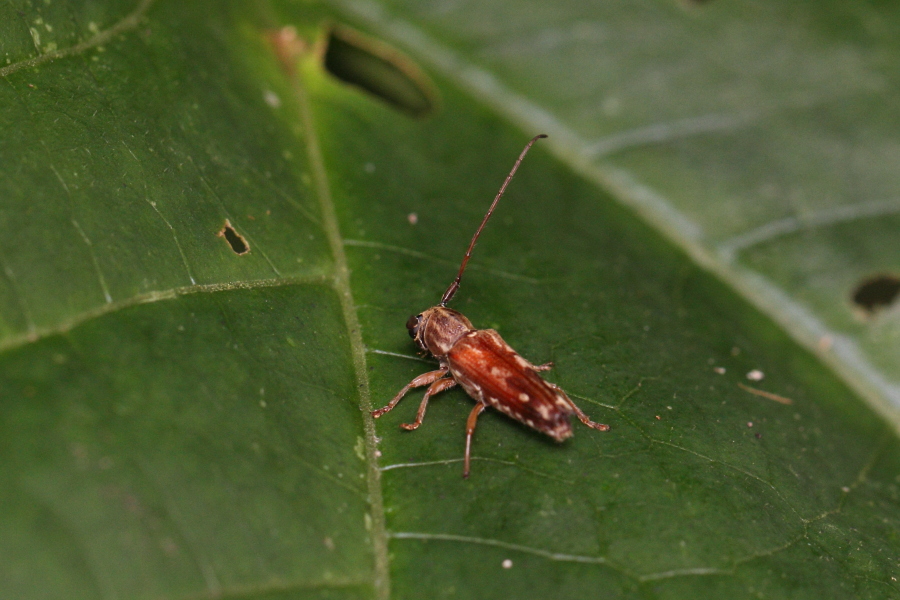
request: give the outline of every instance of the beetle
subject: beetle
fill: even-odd
[[[470,243],[455,279],[444,293],[439,304],[409,318],[406,325],[410,336],[422,351],[433,356],[439,363],[439,369],[418,376],[400,390],[387,405],[370,413],[376,419],[391,411],[411,389],[428,386],[420,405],[414,422],[401,424],[401,428],[412,431],[422,424],[429,399],[434,395],[458,385],[477,402],[467,418],[463,478],[469,478],[471,443],[478,416],[489,406],[560,442],[573,436],[570,415],[575,414],[582,423],[599,431],[608,431],[610,426],[592,421],[558,386],[543,379],[538,373],[552,368],[553,364],[534,365],[521,356],[492,329],[476,329],[462,313],[446,306],[456,293],[476,242],[523,159],[536,140],[548,137],[542,133],[531,139],[522,151],[493,201]]]

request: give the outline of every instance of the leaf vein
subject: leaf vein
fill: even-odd
[[[67,333],[76,327],[92,319],[142,304],[175,299],[180,296],[198,293],[212,293],[226,291],[310,284],[329,284],[331,279],[321,275],[313,275],[308,277],[293,277],[252,281],[241,281],[222,283],[194,285],[155,291],[136,295],[126,299],[103,304],[97,307],[77,314],[53,326],[33,329],[24,334],[7,337],[0,341],[0,352],[11,351],[46,338]]]
[[[369,248],[383,250],[433,262],[439,264],[443,264],[455,267],[459,265],[458,264],[446,259],[437,258],[415,250],[405,248],[382,243],[362,240],[346,239],[343,242],[345,246]],[[487,268],[473,263],[468,270],[483,271],[510,280],[524,282],[537,285],[543,283],[542,280],[497,269]]]
[[[487,538],[483,538],[451,534],[408,532],[390,532],[389,536],[393,539],[409,539],[425,541],[446,541],[468,543],[501,548],[534,555],[554,561],[609,565],[609,561],[606,557],[560,553],[533,547]]]
[[[141,18],[155,0],[141,0],[133,11],[108,29],[99,32],[90,38],[69,48],[48,52],[36,57],[10,64],[0,69],[0,77],[5,77],[22,69],[35,67],[50,61],[80,53],[107,42],[117,35],[134,28],[139,24]]]
[[[838,225],[852,221],[891,215],[900,213],[900,198],[863,202],[855,204],[833,207],[806,214],[775,220],[733,237],[718,245],[717,251],[725,262],[733,262],[737,253],[757,245],[798,232]]]
[[[375,597],[379,600],[390,600],[390,575],[386,524],[381,485],[381,475],[377,462],[377,440],[375,423],[371,413],[372,409],[366,363],[366,351],[350,282],[350,272],[320,145],[311,106],[302,79],[296,68],[291,65],[288,69],[289,79],[298,102],[308,158],[315,190],[319,200],[324,230],[330,246],[335,265],[334,286],[340,300],[348,333],[359,394],[359,404],[363,420],[367,474],[366,481],[371,512],[371,540],[373,545]]]
[[[488,462],[514,467],[526,472],[548,479],[572,485],[575,481],[562,478],[528,467],[518,462],[486,457],[472,456],[472,460]],[[398,463],[384,466],[379,469],[383,472],[396,469],[446,465],[463,462],[465,458],[456,458],[439,460],[405,463]]]

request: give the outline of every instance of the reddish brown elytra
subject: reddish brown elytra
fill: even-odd
[[[455,294],[476,242],[524,157],[536,140],[548,136],[541,134],[530,140],[519,156],[474,235],[464,257],[457,275],[442,297],[440,304],[410,318],[406,325],[410,335],[421,349],[435,357],[439,363],[439,369],[416,377],[385,406],[371,413],[375,419],[392,410],[411,388],[429,386],[421,402],[415,422],[401,425],[405,430],[414,430],[422,424],[430,396],[459,384],[476,403],[467,420],[463,478],[469,477],[471,441],[478,416],[489,406],[560,442],[572,436],[570,415],[574,413],[583,424],[600,431],[607,431],[609,426],[591,421],[559,387],[544,380],[536,373],[552,368],[552,363],[536,366],[518,354],[493,330],[476,330],[464,315],[445,306]]]

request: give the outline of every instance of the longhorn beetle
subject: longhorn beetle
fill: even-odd
[[[527,152],[538,139],[548,137],[542,134],[531,139],[522,151],[493,201],[470,243],[455,279],[444,293],[438,305],[410,318],[406,324],[409,334],[423,351],[434,356],[439,361],[439,369],[416,377],[385,406],[371,413],[375,419],[392,410],[411,388],[429,386],[421,402],[414,422],[401,424],[401,428],[412,431],[421,426],[430,396],[459,384],[476,403],[467,420],[463,478],[469,477],[471,440],[479,416],[488,405],[559,442],[572,436],[570,415],[574,413],[583,424],[600,431],[607,431],[610,426],[594,422],[557,386],[544,380],[536,373],[551,369],[553,364],[534,365],[514,351],[494,329],[477,330],[463,314],[446,306],[456,293],[476,242]]]

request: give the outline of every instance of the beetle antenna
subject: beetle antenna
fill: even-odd
[[[539,134],[529,141],[519,156],[499,190],[480,225],[476,231],[472,239],[461,264],[459,271],[455,279],[447,289],[443,295],[440,304],[443,308],[451,300],[460,287],[460,282],[477,240],[514,175],[523,159],[535,142],[539,139],[549,137],[545,134]]]

